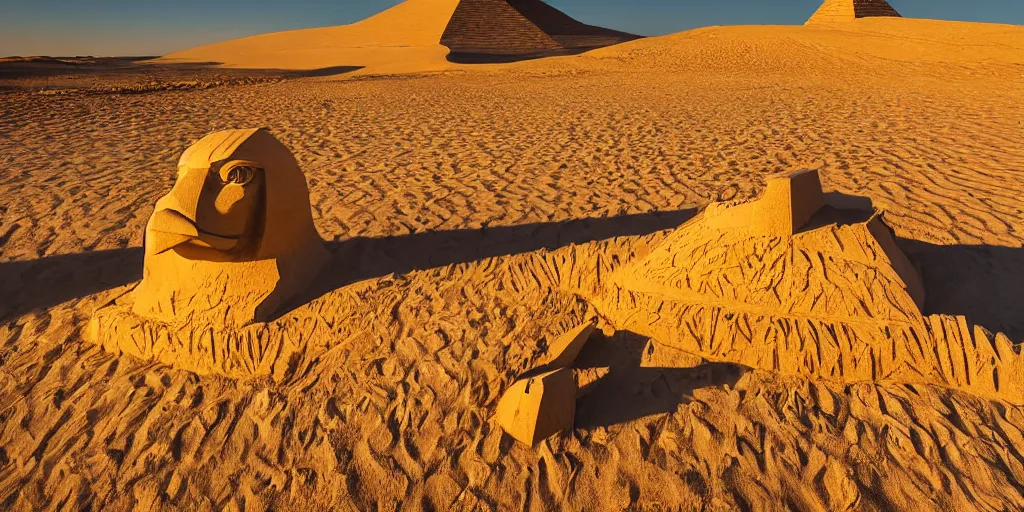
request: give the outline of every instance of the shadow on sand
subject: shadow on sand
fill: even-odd
[[[82,298],[102,291],[131,283],[140,279],[142,274],[143,252],[141,248],[128,248],[51,256],[29,261],[0,262],[0,322],[4,322],[29,312],[44,309],[70,300]]]
[[[486,258],[523,253],[543,249],[554,249],[575,243],[583,243],[623,236],[645,235],[678,226],[693,216],[695,209],[598,218],[465,230],[430,231],[408,235],[376,238],[359,237],[327,243],[333,256],[314,286],[291,307],[300,305],[355,281],[479,260]],[[37,260],[0,263],[0,322],[23,314],[141,280],[143,254],[141,247],[43,257]]]
[[[641,367],[641,361],[648,338],[630,331],[618,331],[611,338],[595,332],[576,361],[575,368],[607,367],[610,371],[591,392],[578,400],[575,424],[576,428],[587,429],[610,426],[654,415],[675,413],[679,406],[690,402],[695,389],[712,387],[733,386],[749,368],[738,364],[719,362],[706,362],[693,367],[666,368]]]
[[[327,244],[334,256],[317,280],[317,284],[301,297],[292,307],[305,303],[353,282],[387,275],[392,273],[399,274],[490,258],[524,253],[544,249],[552,250],[572,244],[578,244],[624,236],[639,236],[677,227],[695,215],[696,209],[626,215],[617,217],[581,219],[548,223],[535,223],[467,230],[431,231],[406,235],[377,238],[357,237]]]
[[[509,63],[539,59],[558,56],[577,55],[596,48],[582,48],[526,53],[506,53],[508,54],[492,53],[452,52],[447,55],[446,59],[450,62],[460,64],[488,64]]]
[[[407,235],[378,238],[359,237],[328,243],[334,256],[315,285],[293,307],[359,280],[474,261],[486,258],[520,253],[624,236],[644,235],[678,226],[693,216],[695,209],[674,211],[469,230],[431,231]],[[965,315],[970,323],[1005,333],[1015,341],[1024,340],[1024,248],[972,245],[940,246],[900,237],[897,243],[921,272],[927,295],[924,314]],[[136,281],[141,278],[143,255],[140,247],[45,257],[37,260],[0,263],[0,321]]]
[[[898,238],[896,242],[918,269],[926,289],[925,314],[964,315],[969,324],[980,325],[994,332],[1002,332],[1015,342],[1024,341],[1024,247],[1009,247],[985,245],[937,245],[917,240]]]
[[[365,66],[335,66],[306,70],[223,68],[221,62],[175,62],[155,61],[153,57],[68,57],[62,58],[42,57],[0,59],[0,79],[39,78],[73,74],[79,76],[107,77],[113,78],[137,75],[149,76],[154,75],[177,79],[200,78],[218,75],[233,77],[278,77],[287,79],[313,77],[324,77],[349,73],[363,68]]]

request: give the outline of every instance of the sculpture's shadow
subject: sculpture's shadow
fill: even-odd
[[[560,247],[623,236],[637,236],[677,227],[695,214],[695,209],[489,228],[436,231],[380,238],[354,238],[328,243],[333,257],[314,285],[290,306],[298,306],[348,284],[364,279],[474,261],[486,258]],[[1024,248],[983,245],[961,245],[941,246],[910,239],[897,238],[897,243],[921,273],[926,291],[925,314],[965,315],[970,323],[1006,333],[1014,341],[1024,340]],[[140,247],[44,257],[36,260],[0,262],[0,322],[34,311],[137,281],[141,278],[144,255]],[[869,207],[870,200],[847,196],[832,198],[849,201],[860,200],[857,207]],[[0,249],[9,242],[9,233],[0,239]]]
[[[406,235],[377,238],[357,237],[329,243],[328,247],[333,256],[312,287],[281,311],[279,315],[346,285],[366,279],[476,261],[488,258],[525,253],[545,249],[552,250],[572,244],[579,244],[625,236],[640,236],[678,227],[696,214],[696,208],[605,218],[593,218],[547,223],[535,223],[468,230],[431,231]]]
[[[1024,341],[1024,247],[1012,247],[985,245],[938,245],[911,239],[898,238],[896,242],[917,268],[925,285],[926,295],[924,309],[926,314],[964,315],[970,325],[980,325],[994,332],[1002,332],[1015,342]]]
[[[141,279],[143,266],[143,252],[140,247],[48,256],[36,260],[0,262],[0,322],[5,322],[29,312],[48,308],[67,301],[82,298],[109,289],[129,284]]]
[[[894,237],[897,244],[918,271],[925,289],[924,314],[963,315],[970,325],[980,325],[994,332],[1002,332],[1015,341],[1024,341],[1024,247],[1011,247],[987,245],[937,245],[909,238]],[[874,209],[870,197],[831,192],[825,194],[826,204],[849,211],[870,211]],[[843,219],[829,216],[827,207],[822,210],[822,221],[844,223]],[[821,226],[813,218],[805,230]],[[867,218],[852,218],[859,223]]]
[[[333,255],[322,273],[307,291],[281,311],[279,315],[350,283],[376,277],[475,261],[486,258],[560,247],[623,236],[644,235],[676,227],[695,215],[695,209],[673,211],[499,227],[437,231],[378,238],[357,237],[328,243],[328,248]],[[0,323],[27,313],[141,280],[144,253],[140,247],[44,257],[36,260],[0,263]],[[1,247],[7,240],[0,240]]]
[[[720,362],[699,362],[701,358],[694,356],[695,364],[690,367],[642,367],[642,358],[649,338],[630,331],[618,331],[610,338],[598,332],[594,333],[576,361],[575,367],[581,369],[606,367],[609,371],[588,394],[578,400],[574,427],[584,429],[610,426],[658,414],[672,414],[681,406],[691,401],[695,390],[703,388],[733,386],[749,368],[739,364]]]

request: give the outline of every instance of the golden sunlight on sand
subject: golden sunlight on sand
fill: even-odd
[[[379,73],[443,70],[450,66],[445,59],[450,50],[440,44],[440,38],[460,0],[410,0],[360,22],[344,26],[298,30],[248,37],[169,54],[158,61],[165,62],[215,62],[232,67],[255,68],[310,69],[343,66],[371,67]]]
[[[466,29],[447,32],[449,19],[479,12],[457,0],[411,0],[357,24],[248,37],[184,51],[144,64],[121,59],[12,59],[0,66],[0,510],[991,510],[1024,509],[1024,212],[1024,27],[859,15],[830,0],[827,22],[800,26],[713,27],[613,44],[636,36],[568,22],[544,8],[502,20],[508,48],[485,45]],[[441,38],[477,59],[498,54],[500,63],[453,62]]]

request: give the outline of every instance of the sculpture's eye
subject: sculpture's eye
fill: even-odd
[[[257,168],[249,165],[235,165],[224,169],[221,173],[221,178],[224,183],[228,184],[245,185],[249,183],[255,175],[257,171]]]

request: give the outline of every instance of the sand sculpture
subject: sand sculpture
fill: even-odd
[[[584,395],[596,381],[595,374],[573,370],[572,364],[595,329],[596,320],[562,334],[550,347],[543,364],[520,377],[505,393],[498,402],[496,417],[503,430],[518,441],[531,446],[561,431],[572,428],[575,416],[576,399]]]
[[[649,338],[641,360],[641,367],[690,368],[697,361],[727,362],[786,375],[843,382],[894,382],[945,386],[992,398],[1024,403],[1024,360],[1007,336],[968,326],[964,317],[921,314],[926,293],[917,270],[900,249],[881,212],[855,197],[824,193],[817,171],[810,170],[770,179],[757,201],[712,204],[645,254],[616,268],[608,279],[580,280],[581,288],[572,291],[586,297],[613,329],[631,331]],[[544,364],[517,379],[498,403],[497,418],[504,431],[529,446],[574,425],[576,399],[584,383],[591,386],[602,377],[570,368],[593,328],[592,324],[570,331],[553,343]]]
[[[823,194],[816,170],[770,179],[763,195],[756,202],[713,204],[672,233],[650,253],[617,269],[590,301],[617,329],[630,330],[651,338],[648,355],[665,354],[660,365],[675,351],[778,373],[845,382],[889,381],[938,385],[961,389],[983,396],[1024,403],[1024,360],[1006,336],[968,325],[963,317],[922,316],[925,293],[919,274],[899,248],[880,211],[849,208],[849,198]]]
[[[213,132],[188,148],[179,159],[176,182],[170,192],[159,200],[145,230],[143,279],[133,290],[96,312],[87,330],[87,337],[116,352],[128,352],[141,357],[153,357],[202,372],[228,357],[231,335],[251,324],[270,321],[283,305],[306,288],[330,256],[313,223],[306,180],[291,152],[264,128]],[[203,338],[196,333],[210,333]]]
[[[805,24],[810,25],[850,21],[861,18],[872,17],[902,17],[886,0],[825,0],[816,12],[809,18]]]

